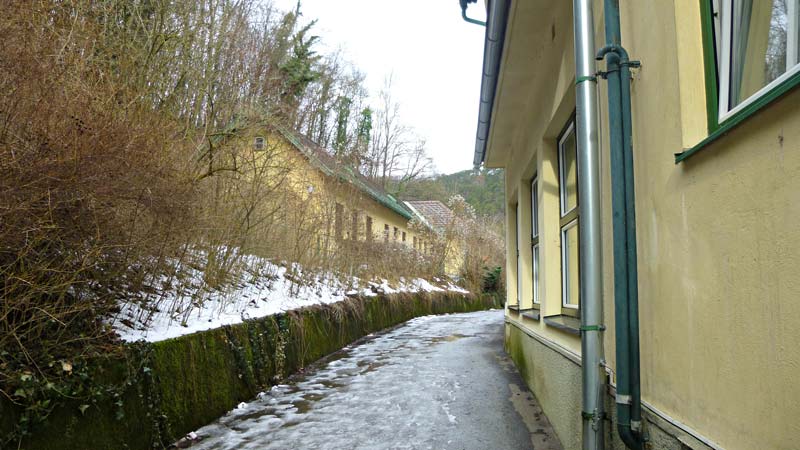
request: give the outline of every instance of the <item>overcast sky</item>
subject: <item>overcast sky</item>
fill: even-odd
[[[302,11],[305,21],[319,19],[314,32],[324,40],[322,50],[329,51],[342,48],[347,59],[367,75],[367,86],[373,96],[378,93],[387,75],[393,73],[393,96],[399,101],[403,122],[413,127],[420,136],[426,139],[429,154],[433,159],[438,173],[449,173],[472,168],[478,109],[483,50],[484,28],[462,21],[458,0],[302,0]],[[296,5],[296,0],[272,0],[279,9],[289,10]],[[482,1],[469,7],[470,15],[483,20]]]

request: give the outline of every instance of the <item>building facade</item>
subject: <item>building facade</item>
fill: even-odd
[[[422,236],[414,238],[414,248],[422,252],[431,253],[435,250],[429,243],[435,241],[436,251],[440,256],[440,265],[444,274],[456,279],[460,278],[465,258],[464,238],[462,230],[466,229],[462,221],[443,202],[436,200],[411,200],[404,203],[423,227],[430,230],[436,235],[436,239],[423,240]]]
[[[795,330],[800,324],[800,93],[800,4],[797,0],[692,0],[617,2],[575,0],[593,8],[594,53],[606,44],[621,44],[631,57],[622,64],[630,73],[630,128],[632,188],[635,210],[634,269],[637,273],[639,370],[642,421],[632,425],[643,440],[643,449],[800,449],[800,336]],[[583,334],[601,333],[605,414],[600,417],[606,448],[626,448],[617,432],[617,405],[632,405],[629,396],[617,396],[620,366],[616,351],[620,342],[615,325],[616,274],[613,155],[616,94],[609,92],[609,82],[622,69],[609,70],[608,59],[596,63],[599,73],[576,77],[575,12],[571,1],[490,0],[475,164],[506,169],[507,275],[506,347],[547,414],[566,449],[584,449],[582,403]],[[585,273],[593,268],[582,261],[581,232],[585,220],[580,188],[587,178],[579,169],[581,113],[575,93],[584,82],[594,87],[598,106],[596,142],[599,167],[602,322],[593,329],[582,322]],[[619,3],[621,42],[606,42],[614,4]]]
[[[372,270],[382,270],[411,261],[419,262],[425,254],[413,244],[428,242],[433,231],[419,225],[410,209],[381,186],[300,133],[253,115],[239,119],[227,129],[211,138],[201,157],[205,173],[217,175],[218,185],[215,195],[241,205],[230,212],[233,216],[217,219],[230,221],[234,232],[243,228],[240,240],[247,251],[261,255],[279,255],[303,266],[333,268],[353,273]]]

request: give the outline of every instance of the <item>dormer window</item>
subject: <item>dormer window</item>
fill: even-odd
[[[259,151],[260,151],[264,150],[265,144],[265,138],[263,137],[255,137],[254,142],[254,150]]]

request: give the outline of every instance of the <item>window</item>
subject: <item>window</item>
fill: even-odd
[[[357,211],[353,211],[351,219],[351,234],[350,239],[354,240],[358,240],[359,236],[359,214]]]
[[[264,150],[265,144],[265,138],[263,137],[255,137],[254,142],[254,150],[259,151],[260,151]]]
[[[709,0],[712,13],[718,87],[718,123],[722,123],[783,83],[796,78],[800,71],[800,0]]]
[[[406,233],[404,230],[402,233],[402,242],[406,243]]]
[[[516,243],[515,242],[516,249],[516,263],[517,293],[517,307],[520,308],[522,304],[521,300],[522,296],[522,285],[521,262],[520,243],[521,239],[519,221],[521,217],[519,203],[514,204],[515,216],[515,231]]]
[[[344,231],[344,214],[343,205],[339,203],[335,203],[335,238],[338,240],[342,240]]]
[[[541,303],[539,292],[539,273],[540,269],[539,260],[539,241],[538,218],[538,179],[535,175],[531,182],[531,229],[532,273],[532,278],[533,302],[534,308],[538,308]]]
[[[415,251],[418,250],[418,240],[416,236],[414,236],[412,240],[413,244],[413,247]]]
[[[577,144],[574,119],[572,118],[558,140],[560,209],[561,262],[562,272],[562,313],[569,315],[578,315],[580,300],[579,271],[579,220],[578,187],[579,177],[577,165]]]
[[[709,136],[691,148],[675,155],[675,162],[680,163],[722,136],[765,106],[795,88],[800,82],[800,0],[701,0],[702,35],[704,55],[707,119]]]
[[[373,221],[372,217],[368,216],[366,218],[366,239],[369,243],[373,241]]]
[[[384,241],[387,242],[389,241],[389,232],[390,228],[388,224],[385,224],[384,227]]]
[[[399,234],[399,230],[397,227],[393,227],[393,240],[396,241],[398,240]]]

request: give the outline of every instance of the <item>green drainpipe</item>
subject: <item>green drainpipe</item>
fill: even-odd
[[[481,21],[474,19],[468,17],[466,13],[468,3],[476,3],[478,0],[459,0],[460,5],[462,12],[462,17],[466,22],[482,26],[486,26],[486,22]]]
[[[642,450],[644,441],[641,426],[641,410],[637,258],[632,140],[632,125],[630,84],[631,80],[630,67],[640,63],[630,61],[627,52],[621,46],[621,39],[618,0],[604,0],[606,46],[597,53],[597,60],[606,59],[606,77],[608,81],[609,121],[612,204],[614,273],[617,394],[616,400],[617,424],[619,435],[627,447],[634,450]]]

